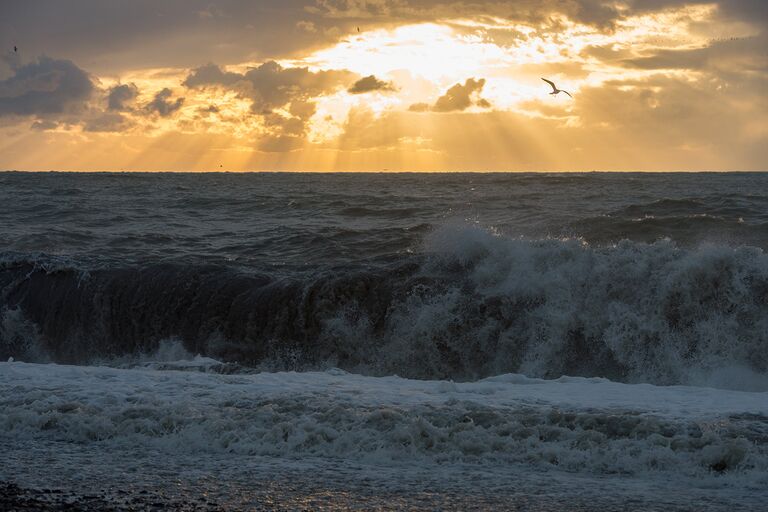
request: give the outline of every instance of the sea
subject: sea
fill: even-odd
[[[287,510],[764,511],[768,495],[768,173],[124,173],[1,172],[0,187],[0,508],[15,510],[177,510]]]

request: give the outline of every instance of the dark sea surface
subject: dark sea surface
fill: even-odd
[[[248,508],[476,509],[575,510],[689,510],[749,510],[768,497],[768,173],[379,174],[231,173],[32,173],[0,172],[0,362],[0,394],[0,443],[13,446],[0,473],[0,494],[54,508],[70,498],[85,508],[151,506],[149,499],[180,509]],[[63,479],[63,467],[81,468]],[[129,469],[110,471],[118,459]],[[45,471],[39,471],[39,457],[48,457]],[[164,459],[183,469],[174,474]],[[43,486],[63,492],[41,494]]]
[[[534,377],[578,375],[667,384],[689,383],[719,366],[737,364],[764,376],[768,370],[768,265],[768,174],[138,174],[0,173],[0,309],[33,324],[41,335],[35,343],[6,327],[0,338],[0,356],[73,363],[154,351],[162,339],[179,339],[189,351],[250,367],[301,369],[331,365],[367,374],[468,380],[517,370]]]

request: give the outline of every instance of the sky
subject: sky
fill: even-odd
[[[255,171],[262,170],[333,171],[768,170],[768,0],[520,0],[516,1],[358,0],[133,0],[127,3],[98,0],[0,1],[0,169],[36,170]],[[541,78],[548,78],[573,95],[555,94]]]

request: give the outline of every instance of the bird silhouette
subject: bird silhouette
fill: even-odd
[[[570,97],[572,98],[572,95],[568,92],[567,91],[558,89],[555,84],[551,81],[544,78],[540,78],[551,86],[553,90],[554,91],[549,94],[552,95],[556,95],[562,92],[566,94]]]

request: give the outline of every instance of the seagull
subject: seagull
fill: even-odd
[[[571,94],[567,91],[558,89],[555,84],[551,81],[544,78],[540,78],[551,86],[553,90],[554,91],[549,94],[552,95],[556,95],[561,92],[565,93],[566,94],[570,97],[572,98]]]

